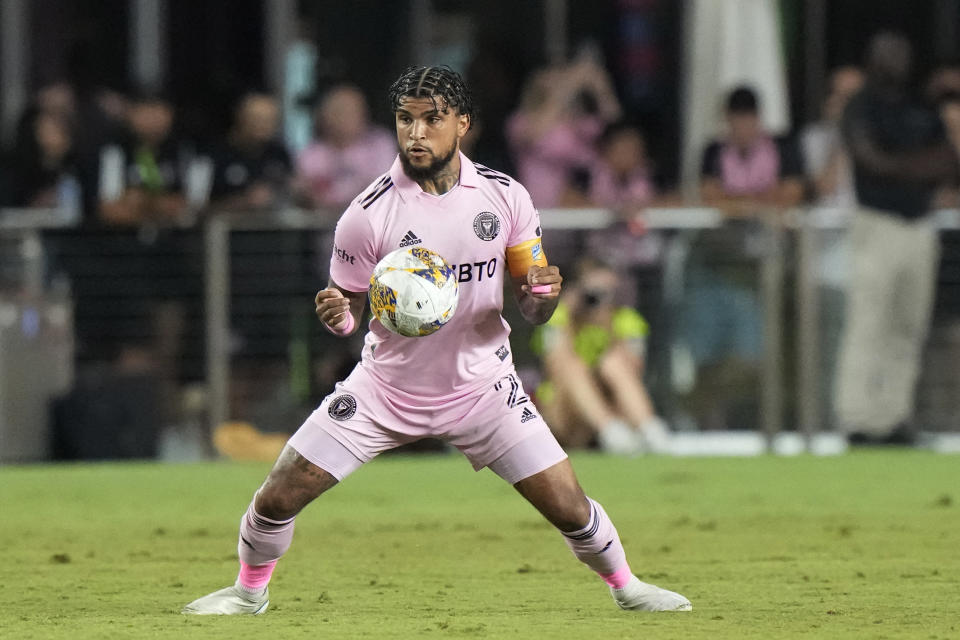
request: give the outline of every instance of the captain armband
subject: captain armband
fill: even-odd
[[[541,238],[538,237],[515,246],[506,248],[506,257],[509,271],[512,277],[520,277],[524,276],[528,273],[530,266],[534,265],[546,267],[548,263],[542,248]]]

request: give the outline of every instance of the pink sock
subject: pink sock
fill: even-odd
[[[251,566],[262,566],[283,556],[292,542],[295,518],[290,518],[286,520],[274,520],[257,513],[252,502],[241,520],[238,544],[238,554],[241,561]]]
[[[280,521],[271,519],[256,513],[253,501],[241,520],[238,547],[238,552],[240,563],[240,571],[236,583],[245,590],[253,592],[260,592],[268,583],[278,560],[286,551],[292,542],[294,527],[294,518]]]
[[[260,565],[250,565],[240,560],[240,569],[237,581],[243,589],[253,592],[260,592],[269,582],[277,562],[276,560]]]
[[[599,503],[589,498],[591,508],[591,516],[587,526],[580,530],[569,532],[562,532],[566,543],[577,558],[586,564],[610,585],[615,588],[622,588],[631,578],[632,574],[626,559],[624,550],[617,531],[612,522]]]
[[[630,566],[625,566],[611,574],[599,574],[600,576],[610,587],[618,589],[623,588],[632,579],[633,575],[629,567]]]

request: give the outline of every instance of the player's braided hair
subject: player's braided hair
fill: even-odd
[[[471,124],[475,122],[477,111],[472,95],[460,74],[445,65],[432,67],[416,66],[408,67],[390,87],[388,93],[391,111],[399,109],[402,98],[425,97],[432,99],[438,110],[445,113],[452,106],[459,114],[469,116]]]

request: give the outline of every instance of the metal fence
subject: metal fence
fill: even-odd
[[[160,383],[199,392],[206,425],[211,427],[231,419],[250,420],[270,430],[291,430],[325,387],[317,381],[319,368],[328,383],[350,366],[359,351],[358,341],[336,340],[320,330],[313,318],[313,294],[325,285],[335,213],[291,209],[273,212],[210,214],[197,227],[170,229],[74,229],[55,211],[0,211],[0,288],[13,296],[28,292],[37,299],[56,299],[67,305],[77,337],[59,357],[76,361],[78,371],[118,356],[105,345],[157,343],[167,361]],[[656,251],[632,271],[637,294],[634,301],[652,325],[648,370],[651,392],[664,415],[678,427],[698,425],[689,421],[691,389],[700,383],[681,329],[692,315],[711,316],[690,304],[699,263],[709,272],[732,269],[758,303],[760,350],[746,404],[752,412],[741,423],[772,437],[785,429],[810,437],[830,427],[823,378],[825,351],[821,330],[823,291],[818,274],[825,236],[844,233],[834,210],[800,209],[781,215],[761,215],[753,225],[730,224],[716,209],[689,208],[649,209],[643,217],[647,235],[619,240],[629,243],[657,238]],[[918,394],[919,420],[931,430],[960,431],[960,377],[955,374],[960,345],[960,211],[937,212],[944,245],[936,310]],[[615,213],[600,209],[567,209],[541,211],[547,254],[564,269],[590,248],[587,239],[616,223]],[[529,330],[507,300],[505,312],[514,329],[512,340],[518,367],[535,372],[538,361],[528,348]],[[8,381],[22,372],[6,352],[3,375]]]

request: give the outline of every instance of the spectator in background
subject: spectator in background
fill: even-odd
[[[691,399],[701,428],[720,429],[749,426],[757,414],[756,400],[763,332],[760,306],[757,294],[756,262],[765,246],[763,228],[756,222],[787,207],[799,204],[804,195],[803,168],[800,154],[790,140],[772,135],[763,128],[758,100],[754,91],[746,86],[731,91],[726,100],[726,136],[708,145],[703,156],[701,180],[701,198],[704,204],[720,209],[728,218],[725,228],[700,236],[691,255],[687,275],[687,290],[678,331],[697,370],[696,390]]]
[[[702,166],[701,198],[704,204],[721,209],[730,217],[755,217],[774,208],[785,208],[799,204],[803,198],[803,161],[795,145],[788,138],[774,136],[764,130],[760,116],[759,103],[756,93],[748,87],[738,87],[729,94],[726,105],[727,136],[723,139],[712,142],[705,151]]]
[[[598,158],[590,167],[591,175],[589,190],[589,199],[594,205],[620,210],[637,211],[651,203],[656,195],[644,137],[639,128],[628,123],[618,122],[607,127],[598,142]]]
[[[591,255],[602,256],[605,262],[623,273],[639,268],[652,266],[658,263],[663,249],[663,237],[661,233],[648,231],[644,225],[643,211],[647,206],[670,203],[670,197],[661,195],[654,184],[652,162],[648,156],[645,138],[638,126],[621,121],[607,127],[598,142],[598,157],[591,167],[588,192],[591,205],[611,209],[618,215],[616,221],[605,229],[591,231],[587,235],[587,247]]]
[[[67,123],[71,134],[71,153],[80,185],[79,191],[82,195],[82,205],[85,222],[92,222],[99,219],[98,186],[99,155],[104,145],[110,141],[121,139],[129,124],[127,112],[128,106],[127,97],[119,92],[90,82],[89,78],[78,80],[70,81],[56,80],[41,86],[35,96],[34,105],[40,111],[60,118]],[[66,188],[63,193],[73,197],[72,188]]]
[[[378,176],[387,171],[397,154],[397,141],[391,132],[370,122],[367,102],[360,89],[352,85],[338,85],[330,89],[324,96],[315,112],[315,124],[318,137],[297,157],[297,184],[309,206],[319,208],[337,208],[337,213]]]
[[[542,208],[586,204],[586,186],[578,183],[578,179],[589,175],[590,167],[597,158],[596,143],[606,125],[619,119],[621,111],[610,77],[595,55],[586,50],[570,64],[545,69],[535,73],[524,89],[519,109],[510,116],[507,122],[507,136],[519,178],[527,187],[536,206]]]
[[[234,122],[225,142],[215,154],[212,205],[217,208],[242,210],[275,207],[284,205],[289,197],[292,171],[292,164],[288,153],[277,137],[279,130],[279,108],[277,102],[272,96],[261,93],[249,93],[239,100],[235,113]]]
[[[70,123],[61,112],[45,110],[35,106],[28,109],[21,119],[14,148],[7,160],[5,173],[9,181],[8,204],[15,207],[61,207],[70,212],[71,219],[80,213],[81,198],[78,168]]]
[[[120,92],[110,88],[93,84],[86,81],[70,82],[63,80],[54,80],[40,87],[37,92],[34,102],[39,109],[45,112],[55,114],[67,120],[74,129],[76,151],[82,162],[93,160],[93,165],[103,143],[118,136],[127,127],[127,110],[129,105],[127,96]]]
[[[807,126],[801,134],[808,185],[813,206],[822,208],[820,218],[832,227],[819,230],[816,274],[820,287],[820,337],[821,367],[820,384],[823,416],[828,427],[836,426],[832,400],[840,338],[843,327],[850,252],[848,229],[856,203],[856,197],[849,155],[843,143],[840,124],[844,110],[850,99],[863,88],[864,78],[862,70],[854,65],[836,68],[830,75],[829,92],[824,101],[821,119]]]
[[[569,447],[584,447],[596,442],[607,452],[626,455],[665,451],[669,441],[669,431],[656,413],[643,381],[645,348],[649,325],[635,309],[619,304],[621,279],[617,271],[594,259],[583,259],[576,266],[574,283],[567,286],[555,313],[546,325],[536,328],[533,348],[542,358],[547,380],[536,389],[537,405],[562,445]]]
[[[801,134],[801,141],[806,171],[812,194],[812,200],[817,206],[844,207],[850,208],[856,203],[856,197],[849,157],[843,143],[840,127],[842,115],[850,99],[863,88],[865,78],[862,70],[855,66],[842,66],[830,73],[829,92],[825,99],[820,120],[807,126]]]
[[[103,146],[99,156],[99,213],[101,220],[110,225],[133,226],[151,225],[168,226],[189,222],[187,206],[182,187],[181,166],[184,154],[180,144],[173,134],[174,112],[172,105],[164,98],[158,95],[144,94],[131,99],[127,111],[128,131],[121,142]]]
[[[916,429],[912,422],[915,385],[932,310],[940,248],[939,239],[929,213],[934,194],[943,183],[956,184],[958,172],[957,152],[950,144],[937,113],[921,103],[909,88],[912,52],[910,44],[902,35],[886,32],[875,35],[868,45],[866,86],[850,101],[843,118],[844,140],[851,156],[859,205],[854,215],[852,230],[852,267],[844,333],[842,339],[835,402],[839,423],[853,443],[912,443]]]

